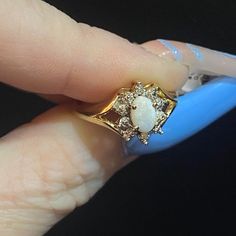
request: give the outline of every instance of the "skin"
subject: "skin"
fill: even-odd
[[[174,91],[182,87],[188,77],[188,67],[170,58],[160,58],[153,49],[133,44],[118,36],[98,28],[76,22],[55,8],[39,0],[0,0],[0,81],[24,90],[41,94],[51,99],[70,102],[70,104],[59,105],[36,118],[31,122],[15,130],[0,139],[0,235],[11,236],[35,236],[42,235],[52,226],[75,208],[80,206],[89,200],[99,188],[103,186],[107,179],[117,171],[136,157],[124,158],[123,144],[120,138],[110,131],[98,126],[79,120],[75,111],[77,106],[73,101],[78,101],[86,103],[97,103],[107,100],[119,88],[129,86],[132,80],[138,80],[145,83],[156,82],[165,90]]]

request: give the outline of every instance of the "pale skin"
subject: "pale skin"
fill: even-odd
[[[76,112],[77,105],[75,101],[81,101],[87,103],[98,103],[110,98],[120,87],[129,86],[133,79],[146,83],[156,82],[165,90],[174,91],[182,87],[188,77],[188,68],[184,65],[171,59],[157,56],[156,46],[152,43],[144,45],[146,49],[109,32],[74,21],[63,13],[42,1],[36,0],[0,0],[0,81],[21,89],[40,94],[51,99],[59,101],[66,100],[70,103],[59,105],[36,118],[31,122],[13,131],[1,139],[0,144],[0,235],[9,236],[38,236],[43,234],[75,208],[80,206],[86,202],[103,186],[107,179],[117,171],[136,157],[124,157],[121,139],[110,131],[78,119]]]

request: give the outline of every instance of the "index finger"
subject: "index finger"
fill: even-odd
[[[43,1],[35,0],[28,1],[24,0],[10,1],[12,0],[2,0],[0,3],[0,13],[1,17],[0,22],[0,67],[1,81],[19,88],[34,92],[48,94],[62,94],[80,100],[87,102],[99,102],[109,97],[120,88],[129,85],[132,80],[137,80],[145,83],[156,82],[164,89],[170,91],[176,90],[183,85],[187,77],[188,72],[187,67],[179,63],[166,59],[162,59],[137,45],[135,45],[116,35],[100,29],[76,22],[64,14]]]

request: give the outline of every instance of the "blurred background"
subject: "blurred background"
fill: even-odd
[[[236,131],[236,110],[230,112],[213,124],[188,140],[166,151],[143,157],[131,164],[111,178],[104,188],[98,192],[90,202],[76,210],[45,235],[49,236],[75,235],[86,236],[135,235],[213,235],[217,233],[223,235],[236,235],[235,223],[236,219],[236,147],[235,143]],[[68,0],[49,0],[48,2],[71,16],[78,21],[87,23],[116,33],[134,42],[140,43],[152,39],[162,38],[194,43],[203,46],[236,54],[236,1],[214,1],[210,0],[200,1],[162,1],[158,0],[134,1]],[[0,134],[3,135],[19,125],[28,121],[54,105],[32,94],[22,92],[1,84],[0,89],[1,122]]]

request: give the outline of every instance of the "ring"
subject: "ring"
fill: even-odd
[[[78,112],[79,117],[90,122],[103,126],[115,132],[127,141],[129,140],[136,135],[143,144],[148,144],[148,140],[151,134],[156,133],[163,134],[162,127],[174,109],[178,102],[174,99],[175,95],[166,92],[154,83],[147,84],[145,85],[140,82],[134,82],[130,88],[121,88],[111,100],[105,104],[100,104],[93,107],[82,113]]]

